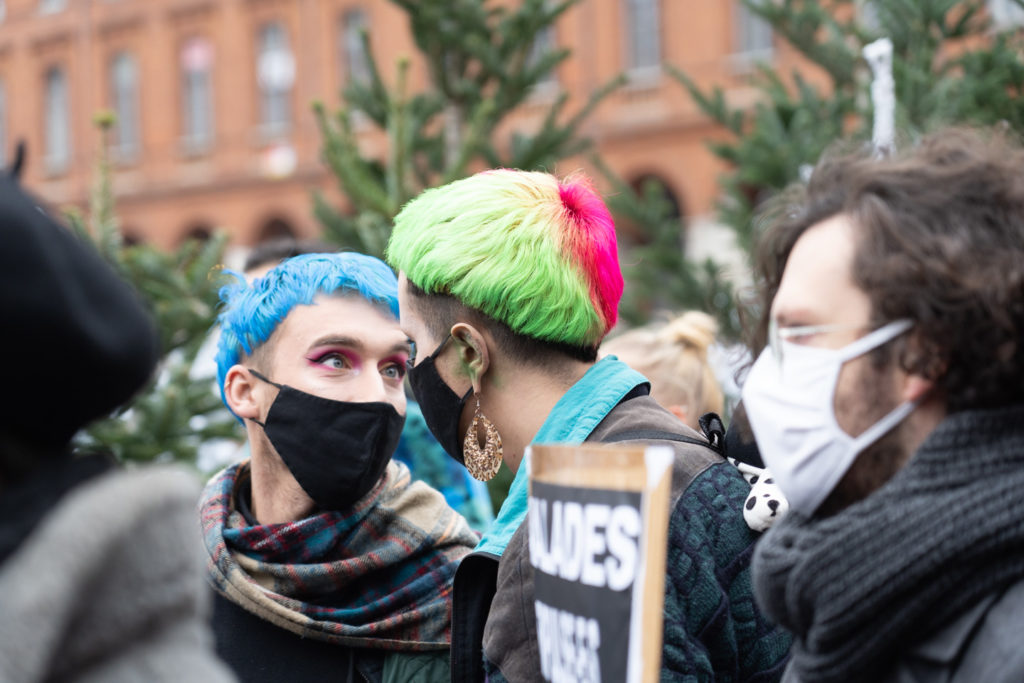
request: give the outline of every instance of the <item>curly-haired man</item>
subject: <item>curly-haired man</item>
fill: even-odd
[[[948,130],[924,141],[904,157],[882,160],[848,157],[821,162],[800,202],[788,205],[759,245],[764,317],[759,332],[763,351],[748,375],[742,398],[761,453],[790,502],[791,512],[763,538],[754,555],[755,590],[762,608],[797,636],[784,681],[1024,681],[1024,654],[1016,642],[1024,616],[1024,517],[1017,508],[1024,474],[1024,149],[1003,137]]]

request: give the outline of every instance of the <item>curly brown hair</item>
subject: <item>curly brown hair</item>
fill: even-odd
[[[893,345],[903,370],[933,379],[945,398],[948,412],[996,407],[1024,401],[1024,225],[1024,148],[1003,130],[950,129],[928,136],[906,154],[884,160],[871,159],[863,153],[822,159],[802,193],[788,195],[775,205],[772,223],[759,242],[756,252],[758,322],[749,331],[749,344],[756,355],[765,345],[770,309],[793,245],[808,228],[841,213],[851,217],[860,234],[853,265],[854,281],[870,298],[874,319],[884,321],[908,318],[916,323],[910,342]]]

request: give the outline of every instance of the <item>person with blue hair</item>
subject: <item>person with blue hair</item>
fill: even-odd
[[[440,492],[451,507],[464,517],[472,529],[482,533],[489,527],[494,517],[489,492],[486,484],[473,478],[466,469],[450,458],[430,432],[419,406],[407,393],[406,419],[398,445],[392,457],[407,466],[413,479],[423,481]],[[318,240],[298,240],[288,237],[267,241],[256,245],[247,256],[243,268],[244,277],[250,282],[264,275],[286,259],[302,254],[337,252],[337,247]],[[208,365],[212,374],[215,370],[215,350],[219,336],[211,340]],[[231,454],[237,450],[237,445],[232,441]]]
[[[398,327],[397,281],[393,272],[379,259],[351,252],[300,255],[287,260],[250,284],[242,278],[222,289],[221,335],[217,356],[218,382],[225,404],[246,428],[251,457],[222,471],[208,483],[199,506],[211,582],[216,592],[213,625],[218,653],[244,681],[314,680],[431,681],[448,679],[452,580],[458,561],[474,547],[478,537],[435,489],[411,479],[407,467],[393,459],[407,411],[403,383],[411,343]]]

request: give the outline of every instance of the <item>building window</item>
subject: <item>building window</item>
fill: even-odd
[[[282,239],[287,238],[296,239],[297,235],[289,221],[277,215],[266,220],[261,227],[259,231],[258,243],[264,242],[276,239]]]
[[[873,0],[858,0],[856,6],[857,18],[862,28],[872,35],[877,35],[881,29],[881,21],[878,12],[878,7]]]
[[[130,54],[122,52],[115,56],[110,65],[111,100],[112,108],[116,116],[116,122],[113,129],[112,151],[116,159],[123,161],[132,161],[138,158],[140,139],[139,112],[139,84],[137,60]]]
[[[267,135],[278,135],[288,130],[291,122],[290,97],[295,75],[295,61],[290,49],[286,31],[282,23],[276,22],[262,26],[259,32],[259,45],[257,69],[261,107],[261,126]]]
[[[200,223],[190,227],[182,237],[180,241],[182,243],[192,240],[200,242],[205,242],[210,240],[213,235],[213,229],[207,224]]]
[[[51,14],[58,13],[64,10],[67,4],[66,0],[40,0],[38,8],[40,14]]]
[[[69,101],[66,76],[63,69],[54,65],[45,74],[45,155],[44,164],[48,172],[54,174],[66,171],[70,163],[71,151]]]
[[[1013,0],[988,0],[987,4],[989,13],[993,23],[996,28],[1002,30],[1017,28],[1024,25],[1024,8]]]
[[[365,12],[360,9],[354,9],[345,13],[341,21],[341,33],[340,40],[343,63],[342,68],[347,83],[367,84],[371,77],[370,65],[366,54],[363,49],[362,32],[368,30],[368,23]]]
[[[536,33],[527,58],[527,63],[533,67],[543,57],[554,51],[557,47],[555,28],[554,24],[549,24]],[[544,92],[557,87],[557,75],[554,69],[550,69],[539,78],[535,86],[537,92]]]
[[[773,31],[770,23],[751,9],[740,0],[736,0],[736,14],[737,54],[760,58],[770,56],[773,48]],[[754,0],[756,4],[764,0]]]
[[[182,77],[182,104],[183,142],[186,153],[194,154],[206,151],[212,146],[214,132],[214,120],[212,96],[212,70],[214,57],[212,45],[205,38],[195,37],[190,39],[183,45],[180,55],[180,62]]]
[[[626,0],[626,29],[628,33],[626,41],[627,52],[626,67],[630,72],[655,72],[659,69],[661,60],[660,29],[658,0]]]

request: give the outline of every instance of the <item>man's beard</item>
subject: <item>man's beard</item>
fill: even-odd
[[[836,514],[852,504],[864,499],[891,479],[906,463],[911,453],[906,452],[904,433],[906,429],[905,419],[858,454],[854,462],[816,512],[817,516],[826,517]],[[854,397],[846,396],[845,403],[850,408],[857,435],[862,433],[898,406],[900,401],[894,396],[893,389],[886,391],[884,387],[892,387],[894,367],[888,364],[880,368],[875,366],[873,359],[867,358],[853,391]],[[840,410],[845,401],[837,400],[836,410]]]

